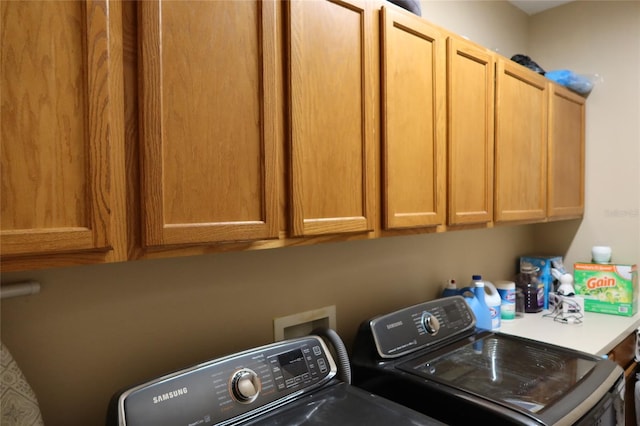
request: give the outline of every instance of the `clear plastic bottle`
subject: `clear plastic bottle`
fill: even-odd
[[[474,310],[474,314],[476,317],[476,327],[481,329],[492,330],[492,320],[490,310],[485,299],[485,284],[480,275],[473,275],[471,284],[478,303],[477,304]]]

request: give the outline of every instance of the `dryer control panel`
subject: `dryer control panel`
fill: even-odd
[[[336,366],[323,340],[315,335],[304,338],[276,343],[218,359],[167,375],[123,392],[118,399],[118,415],[120,424],[129,426],[146,425],[162,426],[223,424],[255,416],[283,403],[303,393],[314,390],[331,380],[337,374]]]
[[[452,296],[433,300],[402,309],[391,313],[374,318],[370,322],[371,331],[379,356],[383,358],[395,358],[426,347],[430,347],[449,340],[467,332],[475,330],[475,316],[462,296]]]

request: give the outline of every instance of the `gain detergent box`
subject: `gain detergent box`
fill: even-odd
[[[637,265],[615,264],[574,263],[574,286],[576,293],[584,298],[585,311],[626,316],[632,316],[638,311],[638,280]]]

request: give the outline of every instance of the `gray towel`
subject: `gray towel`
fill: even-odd
[[[5,343],[1,343],[0,362],[0,424],[4,426],[44,426],[36,396],[11,354],[4,344]]]

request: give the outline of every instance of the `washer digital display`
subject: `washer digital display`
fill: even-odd
[[[281,367],[285,380],[295,378],[303,375],[308,372],[307,366],[302,352],[299,348],[295,350],[278,355],[278,361]]]

